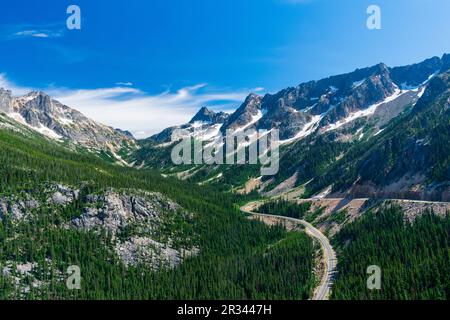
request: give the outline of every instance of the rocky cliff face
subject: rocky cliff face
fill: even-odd
[[[12,92],[3,88],[0,88],[0,111],[8,114],[9,113],[13,112],[13,100]]]
[[[195,254],[198,250],[191,245],[178,245],[179,241],[187,243],[191,240],[185,237],[194,237],[194,234],[182,235],[176,232],[177,226],[173,223],[176,218],[185,221],[192,219],[193,215],[182,208],[174,202],[158,193],[146,193],[135,191],[130,191],[119,193],[113,189],[99,195],[87,195],[86,200],[86,205],[81,215],[70,222],[75,228],[83,230],[104,230],[110,233],[116,239],[115,246],[116,253],[126,265],[146,264],[155,270],[162,267],[172,268],[180,264],[185,257]],[[170,234],[165,234],[160,231],[171,224],[174,231]]]
[[[274,126],[281,130],[281,138],[291,138],[296,134],[295,130],[299,131],[315,116],[321,116],[320,126],[325,126],[347,117],[350,113],[365,109],[372,104],[381,101],[395,92],[395,86],[389,76],[388,68],[383,64],[372,67],[355,71],[351,73],[327,78],[316,82],[314,81],[302,84],[294,88],[289,88],[274,95],[266,95],[263,100],[263,108],[270,110],[257,126],[267,129]]]
[[[0,219],[9,219],[14,223],[33,220],[41,207],[54,208],[55,212],[78,202],[81,207],[80,214],[66,222],[63,227],[84,231],[105,232],[112,236],[113,246],[117,255],[126,266],[141,264],[145,264],[156,270],[163,267],[174,268],[185,258],[198,252],[194,244],[195,233],[188,234],[177,225],[177,220],[189,224],[195,216],[188,212],[176,203],[159,193],[144,192],[137,190],[125,190],[121,191],[110,189],[97,194],[84,194],[74,187],[58,184],[54,184],[44,188],[38,194],[26,193],[0,198]]]
[[[91,230],[104,229],[115,235],[125,228],[129,223],[141,223],[143,228],[150,227],[153,222],[160,219],[164,212],[174,212],[181,209],[177,204],[157,193],[125,193],[121,194],[112,190],[106,192],[98,195],[86,195],[86,205],[80,217],[73,219],[72,224],[76,227],[85,230]]]
[[[238,129],[245,129],[249,128],[255,124],[258,120],[262,118],[264,110],[263,111],[261,105],[262,99],[259,95],[251,94],[246,99],[242,105],[228,118],[221,128],[222,133],[225,134],[227,129],[228,130],[234,131]]]

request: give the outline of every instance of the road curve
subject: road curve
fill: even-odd
[[[242,212],[256,216],[277,218],[295,222],[302,224],[305,228],[307,233],[314,238],[320,243],[324,260],[324,272],[322,278],[318,287],[314,290],[314,294],[312,300],[328,300],[330,295],[334,274],[336,271],[337,260],[336,255],[327,237],[319,230],[306,221],[298,219],[276,215],[272,215],[256,213],[251,211],[251,208],[255,208],[258,204],[258,202],[254,202],[241,207]]]

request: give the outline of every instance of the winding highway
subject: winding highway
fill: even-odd
[[[328,300],[330,295],[331,289],[333,282],[333,277],[336,270],[337,260],[336,255],[327,237],[319,230],[306,221],[298,219],[283,216],[263,214],[252,212],[253,209],[259,206],[259,202],[252,202],[240,208],[242,212],[263,218],[265,217],[274,218],[301,224],[305,227],[306,232],[320,243],[322,251],[322,255],[324,262],[323,274],[319,285],[315,288],[312,300]]]

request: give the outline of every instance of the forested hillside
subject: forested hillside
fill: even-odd
[[[113,248],[114,239],[110,233],[79,229],[70,227],[70,220],[80,216],[88,198],[81,196],[67,207],[48,204],[33,207],[32,214],[24,218],[14,217],[10,208],[0,209],[0,265],[3,273],[0,279],[0,297],[4,299],[14,298],[31,299],[54,298],[95,299],[177,299],[188,298],[211,299],[250,299],[254,298],[305,299],[310,296],[314,282],[312,271],[314,256],[311,240],[303,235],[289,235],[283,228],[276,226],[270,228],[259,222],[248,220],[240,214],[234,203],[245,200],[231,194],[218,192],[211,189],[169,178],[164,178],[157,172],[114,166],[92,156],[73,153],[61,148],[37,135],[27,136],[8,130],[0,130],[0,199],[15,198],[19,204],[27,201],[27,195],[33,195],[37,201],[47,185],[55,183],[78,187],[84,195],[102,194],[106,189],[123,190],[139,190],[147,192],[159,192],[194,214],[191,222],[182,220],[173,222],[166,231],[181,230],[189,236],[181,239],[192,241],[199,253],[185,259],[178,267],[153,270],[145,265],[126,266],[118,257]],[[80,265],[82,278],[81,290],[67,290],[65,284],[66,270],[69,265]]]
[[[450,213],[443,217],[438,216],[430,212],[425,212],[413,222],[407,222],[401,210],[397,207],[386,207],[376,211],[371,211],[358,220],[348,225],[336,235],[333,242],[339,258],[337,278],[333,286],[333,299],[401,299],[450,299]],[[381,290],[369,290],[365,284],[369,276],[366,272],[368,267],[373,265],[379,266],[382,272],[381,281]]]
[[[311,207],[311,204],[307,202],[300,204],[295,203],[287,200],[282,199],[278,199],[263,203],[257,210],[258,213],[273,215],[279,215],[298,219],[302,219],[304,217],[305,213],[309,211]]]

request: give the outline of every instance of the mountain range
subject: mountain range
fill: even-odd
[[[294,87],[284,89],[275,94],[268,94],[261,96],[251,93],[233,114],[229,115],[222,113],[216,114],[204,107],[197,114],[184,128],[197,122],[207,125],[215,126],[221,124],[220,130],[224,133],[228,129],[249,128],[264,129],[269,130],[275,128],[280,129],[280,139],[290,141],[303,137],[317,129],[324,131],[334,130],[357,118],[370,115],[378,105],[401,98],[399,103],[405,105],[420,96],[427,82],[439,72],[448,69],[450,59],[450,55],[446,54],[441,58],[434,57],[417,64],[401,67],[390,68],[383,63],[349,73],[331,77],[317,81],[306,82]],[[163,132],[148,139],[160,142],[168,142],[170,137],[163,134],[168,131]]]
[[[434,57],[413,65],[391,68],[382,63],[366,68],[316,81],[310,81],[274,94],[259,95],[250,94],[236,111],[230,115],[218,114],[204,107],[188,124],[170,128],[139,143],[141,147],[135,154],[135,161],[143,166],[161,169],[170,174],[175,174],[199,182],[229,184],[230,188],[243,187],[250,182],[260,193],[274,195],[303,186],[309,196],[313,192],[322,193],[332,187],[333,195],[362,196],[365,189],[373,195],[420,198],[449,199],[449,172],[445,170],[435,176],[436,167],[448,166],[449,151],[445,145],[434,151],[429,150],[434,146],[423,141],[436,141],[429,136],[436,126],[445,130],[439,134],[445,134],[448,123],[448,103],[440,96],[448,93],[447,77],[450,64],[450,55],[446,54],[441,57]],[[281,170],[275,177],[260,177],[257,170],[250,166],[246,168],[201,166],[182,168],[186,173],[181,173],[171,165],[168,150],[171,146],[171,134],[177,127],[196,134],[196,138],[208,143],[228,130],[261,129],[278,129],[280,133],[281,157]],[[417,132],[412,132],[412,125],[418,126],[417,118],[435,117],[436,123],[430,121],[427,128],[417,128]],[[380,166],[387,161],[393,162],[381,167],[368,167],[371,162]],[[386,148],[391,152],[394,159],[386,159]],[[442,92],[435,89],[439,82],[446,90]],[[396,141],[401,135],[408,135],[407,139]],[[440,155],[435,159],[430,152],[436,152]],[[401,155],[411,157],[406,163]],[[339,182],[344,176],[347,180],[345,184]],[[398,143],[393,151],[392,143]],[[433,108],[438,108],[431,114]]]
[[[274,195],[301,187],[305,190],[305,195],[321,194],[327,190],[334,195],[361,196],[366,195],[408,197],[427,199],[449,199],[448,146],[434,145],[438,141],[430,135],[445,136],[448,126],[448,101],[444,101],[449,88],[447,78],[450,65],[450,54],[444,54],[441,58],[434,57],[416,64],[391,68],[382,63],[348,73],[305,83],[262,96],[251,93],[233,114],[217,113],[203,106],[188,124],[169,128],[145,140],[137,140],[128,132],[102,125],[86,117],[79,112],[53,99],[43,92],[33,92],[21,97],[14,97],[10,91],[0,88],[0,111],[12,120],[47,137],[55,142],[70,148],[93,152],[110,161],[129,166],[154,168],[201,183],[221,183],[232,189],[244,188],[249,192],[248,182],[260,193]],[[281,153],[281,171],[274,177],[260,177],[254,165],[243,169],[238,166],[174,166],[169,158],[172,145],[171,136],[174,129],[183,129],[197,139],[208,143],[227,131],[250,129],[279,130]]]

